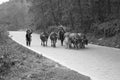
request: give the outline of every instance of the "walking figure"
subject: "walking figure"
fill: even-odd
[[[63,46],[63,42],[65,37],[64,36],[65,32],[64,29],[63,29],[59,31],[59,38],[61,42],[61,46]]]
[[[31,45],[31,39],[32,35],[31,37],[32,31],[31,30],[27,30],[26,33],[26,45],[29,46]]]

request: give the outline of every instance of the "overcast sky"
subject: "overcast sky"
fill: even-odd
[[[0,4],[4,2],[8,1],[10,0],[0,0]]]

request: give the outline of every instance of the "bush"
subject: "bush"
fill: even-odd
[[[96,23],[91,26],[91,30],[93,34],[94,32],[95,36],[106,37],[112,37],[118,34],[119,32],[120,34],[120,20],[116,20],[118,19],[110,21],[104,23],[98,24],[100,23]]]
[[[0,42],[5,42],[8,37],[8,33],[6,27],[4,26],[0,26]]]
[[[5,45],[0,46],[0,78],[3,76],[7,75],[11,68],[11,66],[13,66],[15,64],[13,60],[12,62],[12,60],[10,52],[11,53],[10,51],[11,49],[9,45],[3,44]]]

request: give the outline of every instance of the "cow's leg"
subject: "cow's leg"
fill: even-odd
[[[79,44],[77,40],[76,45],[77,50],[79,47],[78,48]]]
[[[42,39],[41,41],[41,47],[42,45]]]
[[[85,43],[86,41],[86,45],[88,45],[88,40],[86,38]]]
[[[68,45],[70,49],[71,47],[72,49],[72,42],[70,40]]]
[[[29,47],[31,45],[31,41],[29,41]]]
[[[56,46],[57,40],[55,40],[55,48]]]
[[[79,45],[80,48],[82,48],[82,42],[80,42]]]
[[[53,39],[53,47],[55,47],[55,41]]]
[[[45,41],[43,41],[43,46],[45,46]]]
[[[51,48],[52,46],[53,40],[51,40]]]
[[[47,46],[47,41],[45,41],[45,46]]]
[[[46,47],[47,45],[47,40],[46,42]]]
[[[56,47],[56,40],[53,40],[53,47]]]
[[[78,49],[80,49],[80,41],[78,44]]]
[[[82,44],[82,48],[85,48],[85,44],[83,42]]]
[[[66,44],[66,48],[70,49],[69,48],[69,44],[71,43],[67,42]]]
[[[76,48],[76,44],[74,42],[73,44],[74,50]]]
[[[68,42],[65,42],[65,48],[68,48],[68,44],[69,46]]]

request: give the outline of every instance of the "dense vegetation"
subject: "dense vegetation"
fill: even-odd
[[[44,27],[45,28],[52,25],[58,25],[62,24],[63,25],[71,28],[76,31],[77,31],[79,27],[79,31],[87,32],[91,30],[89,29],[92,29],[92,26],[90,25],[99,24],[116,19],[119,19],[120,15],[119,16],[120,10],[120,1],[118,0],[31,0],[33,5],[32,6],[30,9],[30,12],[32,12],[34,16],[34,20],[33,20],[35,25],[38,28]]]
[[[65,26],[69,28],[71,28],[71,32],[80,32],[89,33],[89,37],[91,41],[95,41],[96,39],[100,39],[100,37],[103,42],[100,43],[103,45],[102,43],[105,42],[107,43],[110,44],[106,46],[113,46],[113,43],[111,44],[108,43],[108,41],[105,41],[107,39],[108,40],[115,39],[111,41],[116,42],[118,43],[114,43],[114,47],[120,45],[118,41],[119,41],[118,37],[120,33],[120,1],[118,0],[31,0],[32,4],[32,5],[29,10],[29,12],[33,14],[34,17],[32,21],[33,21],[34,24],[36,29],[45,29],[45,30],[49,28],[49,26],[56,25],[61,25]],[[99,43],[99,40],[96,41],[97,42]],[[103,38],[105,39],[104,41],[103,39]],[[104,45],[106,45],[105,43]]]

